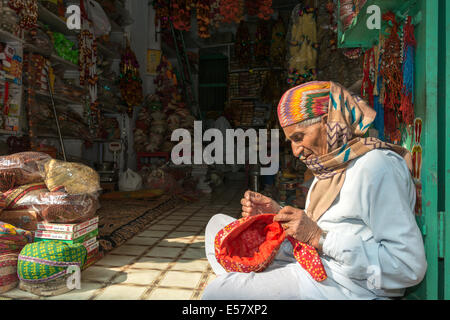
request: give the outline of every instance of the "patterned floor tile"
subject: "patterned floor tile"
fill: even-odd
[[[149,300],[189,300],[193,294],[193,291],[189,290],[181,289],[173,289],[159,288],[155,288],[151,293],[146,299]]]
[[[81,277],[82,281],[106,282],[107,282],[114,276],[119,272],[118,268],[111,268],[96,266],[92,266],[82,272]]]
[[[183,254],[181,257],[183,259],[206,259],[206,254],[204,250],[202,249],[192,248],[188,248]]]
[[[146,257],[142,257],[129,267],[131,268],[142,269],[154,269],[165,270],[173,260],[174,259],[160,258]]]
[[[89,300],[97,290],[101,288],[105,284],[82,281],[81,285],[81,289],[78,290],[74,290],[68,293],[61,295],[58,296],[45,298],[47,300]]]
[[[139,234],[139,236],[144,237],[161,237],[167,234],[169,232],[167,231],[149,230],[145,230]]]
[[[146,237],[140,237],[139,235],[135,237],[126,242],[126,245],[139,245],[150,246],[160,241],[160,238]]]
[[[168,287],[177,287],[192,288],[192,289],[196,288],[202,276],[201,272],[196,273],[192,272],[189,273],[180,271],[168,271],[158,285]]]
[[[111,285],[104,289],[102,293],[95,297],[95,300],[139,300],[142,295],[146,290],[146,288],[142,287],[123,285]]]
[[[189,260],[179,259],[175,264],[171,269],[171,270],[178,271],[198,271],[202,272],[206,270],[209,265],[208,261],[196,260]]]
[[[122,255],[130,255],[137,256],[141,255],[144,251],[146,251],[148,247],[144,246],[139,246],[126,244],[124,245],[123,245],[118,248],[111,251],[111,254]]]
[[[166,258],[174,258],[181,252],[182,248],[171,248],[156,246],[158,247],[155,247],[145,254],[145,256],[159,257]]]
[[[128,256],[112,255],[107,255],[95,264],[97,266],[119,267],[121,267],[129,264],[136,257],[132,256]]]
[[[151,285],[158,277],[162,271],[154,270],[144,270],[132,269],[128,269],[125,271],[120,273],[117,277],[112,280],[112,283],[117,284],[128,284],[147,285]]]

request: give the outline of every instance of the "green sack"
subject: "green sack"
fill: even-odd
[[[50,241],[46,242],[36,242],[25,246],[20,253],[18,260],[18,273],[19,279],[25,282],[37,283],[47,282],[65,276],[70,266],[77,266],[81,269],[86,260],[87,252],[85,247],[81,244],[69,244],[59,241]]]

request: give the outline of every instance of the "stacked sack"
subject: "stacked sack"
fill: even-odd
[[[86,259],[86,249],[82,243],[72,243],[68,244],[60,241],[41,241],[46,244],[30,243],[36,240],[33,233],[37,233],[38,226],[46,223],[61,224],[81,224],[93,219],[99,207],[98,194],[101,189],[99,177],[95,170],[81,164],[65,162],[53,159],[46,154],[35,152],[25,152],[6,156],[0,157],[0,228],[3,227],[0,237],[0,262],[4,253],[9,254],[13,253],[18,254],[22,248],[28,252],[31,245],[37,247],[30,251],[34,254],[39,254],[35,258],[43,262],[40,250],[45,246],[51,247],[48,252],[60,252],[60,255],[47,257],[51,261],[47,267],[52,270],[59,265],[69,266],[68,260],[73,261],[82,266]],[[43,281],[57,281],[56,276]],[[35,292],[37,287],[30,287],[28,291]],[[30,280],[30,283],[35,283],[33,279],[27,279],[25,274],[23,280]],[[84,252],[84,257],[80,259],[80,250]],[[67,246],[73,247],[78,249],[67,249]],[[73,250],[79,253],[72,255]],[[28,263],[34,259],[27,259]],[[21,255],[18,259],[20,265]],[[11,262],[11,257],[6,257]],[[55,292],[54,287],[50,292]],[[63,256],[68,253],[69,257]]]

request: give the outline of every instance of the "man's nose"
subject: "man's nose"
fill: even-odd
[[[298,146],[292,145],[292,150],[295,157],[299,158],[303,152],[304,151],[304,147],[300,145],[301,146],[296,145]]]

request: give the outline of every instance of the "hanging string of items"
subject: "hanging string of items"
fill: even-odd
[[[37,0],[8,0],[8,4],[11,9],[13,9],[20,18],[19,24],[20,28],[26,30],[30,30],[35,29],[37,25],[38,13],[38,5]]]
[[[191,27],[191,16],[192,10],[195,6],[194,0],[171,0],[171,17],[173,25],[175,29],[185,31],[189,31]]]
[[[388,22],[391,27],[389,33],[389,37],[385,40],[382,51],[382,57],[380,73],[382,76],[384,81],[381,95],[384,99],[385,133],[387,138],[394,143],[398,143],[401,139],[400,125],[401,121],[401,113],[399,112],[401,101],[401,94],[403,83],[401,48],[401,42],[398,34],[399,28],[399,24],[396,20],[394,12],[388,12],[382,15],[383,20]]]
[[[128,106],[127,113],[131,117],[133,113],[133,107],[141,104],[143,100],[143,96],[142,81],[139,74],[139,64],[135,55],[130,46],[129,39],[127,39],[127,43],[126,47],[121,56],[120,69],[119,82],[119,86],[121,93],[122,98]]]
[[[401,92],[401,103],[400,110],[402,117],[404,123],[408,125],[412,125],[415,117],[414,112],[414,61],[416,41],[414,35],[414,27],[411,22],[411,18],[412,17],[408,16],[405,23],[403,27],[403,64],[402,68],[403,80],[403,84]]]
[[[210,6],[211,0],[198,0],[196,5],[197,17],[198,30],[198,34],[200,38],[209,38],[210,36],[210,32],[209,28],[211,20],[210,18],[211,8]]]
[[[238,23],[243,19],[244,9],[244,1],[242,0],[221,0],[220,3],[219,10],[220,8],[220,15],[223,16],[222,23],[229,23],[234,22]]]
[[[266,20],[270,19],[270,18],[273,13],[272,4],[272,0],[255,0],[253,1],[245,1],[245,5],[247,13],[250,16],[256,16],[260,19]]]
[[[88,86],[90,102],[88,114],[90,128],[96,128],[98,134],[100,129],[101,117],[101,112],[99,108],[97,84],[98,83],[97,66],[97,43],[94,34],[94,28],[92,23],[88,18],[85,10],[84,1],[80,1],[81,19],[81,30],[78,35],[79,49],[79,61],[80,85],[83,86],[87,84]]]

